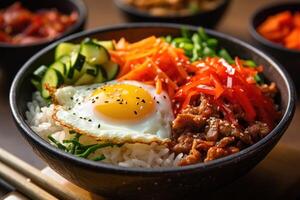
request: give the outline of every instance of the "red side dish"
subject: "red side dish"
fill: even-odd
[[[43,9],[36,11],[31,11],[23,7],[20,2],[16,2],[7,8],[0,10],[0,42],[15,44],[26,44],[39,42],[39,41],[52,39],[57,37],[61,34],[76,22],[78,18],[78,12],[73,12],[69,15],[64,14],[60,12],[55,9]]]
[[[275,15],[269,16],[257,29],[258,32],[265,38],[273,42],[275,42],[281,44],[287,48],[292,49],[300,50],[300,11],[298,12],[293,13],[289,11],[284,11]]]

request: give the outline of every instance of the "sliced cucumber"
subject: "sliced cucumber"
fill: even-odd
[[[105,70],[107,75],[107,79],[108,81],[114,79],[117,75],[119,71],[119,67],[118,64],[115,63],[111,61],[107,61],[109,62],[104,63],[102,66],[104,70]]]
[[[58,61],[56,62],[49,66],[51,67],[48,68],[52,68],[57,70],[58,71],[64,76],[66,75],[66,68],[65,64],[61,63],[63,62]]]
[[[73,52],[78,52],[80,46],[75,44],[69,43],[61,43],[56,47],[55,54],[55,60],[56,60],[62,57],[62,56],[69,55]]]
[[[66,56],[62,56],[59,60],[61,62],[65,65],[66,69],[66,74],[68,74],[68,72],[71,66],[71,59],[69,55],[64,55]]]
[[[79,75],[80,77],[84,74],[88,72],[91,74],[96,74],[93,76],[96,76],[98,71],[98,70],[95,66],[88,64],[90,63],[85,62],[82,68],[82,70],[81,70]]]
[[[85,56],[80,53],[76,52],[72,52],[70,57],[71,59],[71,66],[76,69],[76,70],[81,71],[82,68],[85,62],[86,58]]]
[[[85,56],[84,56],[79,53],[72,53],[70,57],[69,58],[70,59],[69,61],[70,65],[67,67],[67,73],[66,78],[68,79],[67,83],[73,83],[78,79],[81,74],[80,70],[81,71],[83,66],[85,62]],[[66,57],[65,56],[63,57],[65,60],[67,64],[68,62],[68,58]]]
[[[65,66],[64,82],[67,84],[72,84],[73,82],[69,77],[68,79],[68,75],[72,77],[74,76],[74,69],[71,70],[71,59],[69,55],[64,55],[66,56],[62,56],[59,60],[59,62],[63,63]]]
[[[33,72],[33,79],[40,81],[44,75],[48,68],[47,66],[43,65],[40,66],[40,67]]]
[[[48,91],[45,86],[48,85],[49,87],[53,87],[56,88],[60,86],[63,83],[64,79],[60,72],[55,69],[51,68],[49,68],[46,72],[43,78],[42,77],[41,86],[42,86],[41,91],[42,97],[47,98],[51,97]]]
[[[86,61],[91,64],[94,65],[99,65],[104,63],[108,61],[110,58],[109,54],[106,49],[102,46],[98,44],[91,42],[85,42],[87,43],[82,43],[81,46],[80,53],[86,57]]]
[[[66,83],[71,84],[77,81],[80,76],[81,74],[82,73],[74,69],[76,68],[72,67],[71,67],[68,74],[66,78],[67,78]]]
[[[90,68],[86,70],[86,73],[95,77],[97,77],[98,73],[98,68],[92,67],[94,68]]]
[[[80,85],[89,84],[93,83],[93,81],[98,74],[99,69],[98,68],[94,66],[89,64],[86,62],[83,67],[80,73],[80,75],[78,79],[75,83],[75,85]]]
[[[102,68],[103,67],[99,65],[98,67],[97,65],[98,71],[98,73],[93,82],[96,83],[101,83],[106,81],[107,80],[106,78],[107,74],[106,76],[106,71]]]
[[[112,40],[101,41],[94,39],[93,38],[93,42],[97,44],[102,46],[108,50],[114,50],[114,45],[112,41]]]
[[[90,84],[94,83],[95,76],[88,73],[86,73],[82,75],[75,83],[75,85],[83,85]]]

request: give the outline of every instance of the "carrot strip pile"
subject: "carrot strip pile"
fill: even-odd
[[[185,81],[188,76],[185,68],[189,63],[189,59],[184,54],[183,50],[175,48],[169,44],[158,38],[151,36],[135,43],[129,43],[123,38],[116,42],[115,43],[115,50],[109,51],[113,61],[119,64],[121,68],[117,78],[120,80],[135,80],[154,84],[158,94],[163,90],[167,91],[168,94],[171,98],[175,93],[179,85]]]
[[[300,50],[300,12],[296,12],[293,14],[289,11],[284,11],[277,14],[268,17],[257,29],[257,30],[262,36],[271,41],[282,44],[283,45],[288,48],[292,49],[296,49]]]
[[[172,101],[174,114],[177,115],[190,104],[193,97],[203,94],[210,96],[213,103],[223,112],[226,119],[232,123],[238,125],[237,120],[232,112],[230,105],[238,104],[244,110],[245,116],[245,121],[252,122],[257,119],[268,124],[272,128],[279,117],[271,98],[264,95],[254,79],[254,77],[263,70],[263,66],[253,67],[247,67],[244,60],[236,58],[234,63],[230,64],[222,58],[216,57],[209,57],[191,63],[184,53],[182,49],[174,47],[161,39],[152,36],[135,43],[129,43],[123,38],[115,43],[115,50],[110,51],[112,60],[120,65],[120,71],[118,75],[118,80],[134,80],[150,84],[156,87],[156,92],[160,94],[163,90],[167,92]]]

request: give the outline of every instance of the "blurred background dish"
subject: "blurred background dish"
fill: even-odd
[[[115,5],[117,6],[126,19],[130,22],[160,22],[179,23],[202,26],[211,28],[215,27],[222,17],[226,11],[231,1],[229,0],[176,0],[172,1],[168,0],[152,0],[148,1],[140,0],[114,0]]]
[[[81,0],[44,0],[42,1],[26,0],[15,1],[11,0],[4,0],[0,2],[0,50],[1,58],[0,65],[7,77],[11,77],[31,56],[39,50],[52,42],[70,34],[83,30],[85,24],[87,13],[85,5]]]
[[[293,2],[288,2],[272,4],[266,6],[255,12],[250,20],[250,32],[253,39],[258,46],[271,55],[281,63],[288,71],[291,75],[295,83],[297,89],[299,90],[300,78],[299,79],[300,67],[300,50],[296,49],[298,44],[300,46],[300,27],[296,28],[296,25],[290,23],[296,23],[295,20],[300,12],[300,1],[291,1]],[[297,44],[289,44],[292,45],[289,49],[288,43],[284,42],[285,38],[290,37],[290,34],[296,34],[298,33],[292,33],[291,29],[295,30],[299,32],[298,35],[293,36],[294,40]],[[268,31],[269,28],[270,34],[269,32],[270,37],[268,38],[266,31]],[[266,28],[266,20],[269,20],[269,24]],[[296,46],[292,49],[293,45]],[[280,30],[279,32],[276,30]]]

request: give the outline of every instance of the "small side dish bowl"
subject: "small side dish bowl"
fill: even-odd
[[[103,28],[79,33],[65,38],[45,48],[30,59],[20,70],[16,76],[11,87],[10,96],[10,105],[15,122],[21,133],[27,140],[34,150],[51,168],[70,181],[90,191],[104,196],[122,198],[126,199],[131,198],[144,198],[148,197],[153,199],[162,198],[173,198],[181,195],[192,194],[195,192],[204,194],[221,186],[229,183],[245,174],[264,158],[272,149],[284,133],[292,119],[295,108],[295,94],[293,83],[284,69],[267,55],[253,47],[239,40],[215,31],[207,30],[208,35],[215,37],[224,48],[230,49],[232,54],[243,57],[252,59],[256,62],[265,66],[264,73],[267,78],[277,84],[280,95],[278,103],[282,111],[282,117],[276,126],[269,134],[259,141],[251,146],[235,154],[205,163],[200,163],[188,166],[175,167],[171,168],[128,168],[100,163],[80,158],[64,152],[51,145],[32,130],[26,120],[25,113],[27,109],[27,102],[31,100],[31,95],[34,89],[30,82],[31,75],[34,70],[42,64],[49,64],[53,59],[55,47],[61,42],[78,42],[87,37],[97,38],[102,40],[126,38],[130,41],[136,41],[145,37],[153,35],[157,36],[168,35],[179,35],[182,25],[167,24],[159,23],[129,24]],[[189,26],[185,27],[191,31],[197,31],[197,27]]]
[[[220,20],[221,20],[230,4],[231,0],[224,0],[217,5],[217,7],[211,10],[205,11],[200,11],[195,13],[179,16],[181,15],[160,16],[156,16],[152,15],[146,11],[142,10],[126,4],[120,0],[114,0],[115,5],[117,6],[125,18],[130,22],[158,22],[175,23],[179,23],[193,25],[202,26],[206,27],[211,28],[215,27]]]
[[[290,12],[300,11],[300,1],[293,1],[289,2],[279,3],[268,5],[255,12],[252,16],[250,20],[250,33],[253,39],[257,45],[279,61],[287,70],[290,74],[295,83],[297,89],[299,90],[300,80],[298,75],[300,72],[300,51],[286,48],[282,45],[275,43],[266,39],[261,35],[257,31],[257,27],[263,22],[270,16],[278,13],[284,11],[292,11]]]
[[[53,42],[62,38],[66,36],[83,30],[86,20],[87,16],[87,12],[85,4],[80,0],[45,0],[41,1],[27,0],[19,0],[20,3],[26,8],[33,11],[37,10],[50,8],[54,8],[61,12],[65,14],[69,14],[74,11],[78,13],[78,19],[69,29],[65,30],[62,34],[55,38],[48,40],[42,40],[35,43],[25,44],[13,44],[0,42],[0,53],[1,55],[0,68],[3,68],[6,73],[10,76],[16,73],[25,62],[38,51]],[[16,2],[12,0],[4,0],[0,2],[0,9],[6,8]]]

